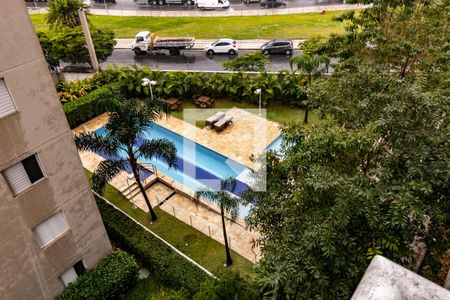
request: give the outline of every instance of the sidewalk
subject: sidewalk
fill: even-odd
[[[263,44],[269,40],[256,39],[258,40],[236,40],[238,49],[243,50],[255,50],[259,49]],[[115,49],[130,49],[131,53],[131,46],[135,39],[116,39],[117,43],[115,46]],[[211,40],[196,39],[194,45],[193,50],[203,50],[206,45],[215,41],[215,39]],[[294,49],[298,49],[298,45],[305,40],[293,40]]]
[[[266,9],[244,10],[234,9],[206,11],[197,10],[183,11],[168,11],[139,9],[133,10],[121,10],[90,8],[89,12],[94,15],[123,16],[138,16],[161,17],[216,17],[239,16],[257,16],[280,15],[312,13],[324,11],[352,10],[370,7],[370,5],[358,5],[341,4],[339,5],[326,5],[302,7],[275,9]],[[34,9],[29,9],[29,14],[39,14],[47,12],[47,8],[40,8]]]

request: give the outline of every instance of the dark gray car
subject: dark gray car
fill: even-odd
[[[265,43],[260,48],[263,54],[284,54],[289,55],[293,54],[294,49],[293,48],[293,43],[291,40],[285,39],[276,39]]]

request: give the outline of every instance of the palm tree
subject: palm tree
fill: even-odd
[[[77,10],[78,11],[81,7],[87,9],[87,6],[83,3],[77,0],[52,0],[49,5],[48,13],[46,17],[46,21],[52,29],[60,28],[66,26],[72,28],[76,27],[81,25]]]
[[[302,71],[306,75],[308,92],[312,87],[313,81],[319,76],[324,74],[327,70],[330,63],[330,59],[326,56],[322,55],[313,55],[304,54],[294,57],[289,61],[290,67],[293,72]],[[305,107],[304,123],[308,123],[309,103]],[[296,69],[294,71],[293,66],[295,65]]]
[[[151,221],[155,221],[157,217],[151,206],[150,202],[141,181],[138,160],[142,158],[149,160],[155,157],[162,159],[171,167],[175,167],[176,157],[176,149],[174,144],[166,139],[146,139],[145,134],[152,125],[148,122],[156,120],[163,115],[164,102],[160,99],[155,99],[152,101],[136,99],[129,99],[119,103],[115,103],[113,111],[109,113],[109,119],[105,127],[107,132],[105,136],[101,136],[95,133],[81,134],[75,137],[75,142],[78,149],[82,151],[102,152],[107,154],[108,158],[102,161],[94,172],[92,179],[94,190],[101,193],[107,183],[129,164],[141,193],[148,207],[151,217]],[[126,153],[127,157],[123,159],[119,154]]]
[[[232,264],[232,260],[229,247],[226,229],[224,212],[226,212],[231,215],[233,219],[237,216],[239,205],[239,198],[235,197],[229,194],[234,192],[236,188],[236,180],[233,178],[227,178],[221,182],[221,187],[219,191],[208,190],[198,191],[195,196],[197,202],[201,196],[206,197],[210,201],[220,206],[222,226],[225,245],[226,255],[226,265],[228,266]]]

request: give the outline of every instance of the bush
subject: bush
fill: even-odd
[[[102,113],[106,111],[106,101],[101,101],[110,98],[117,97],[116,91],[118,90],[118,83],[113,83],[99,88],[92,92],[84,96],[80,97],[73,101],[64,104],[63,108],[69,123],[70,128],[74,128]]]
[[[132,256],[121,250],[117,250],[102,259],[95,268],[89,270],[78,278],[76,282],[68,286],[61,295],[56,298],[57,300],[74,299],[108,299],[115,298],[126,292],[129,289],[136,283],[139,269]]]
[[[202,283],[208,278],[207,274],[197,267],[177,254],[170,248],[122,213],[104,202],[103,200],[97,198],[97,203],[106,229],[111,240],[126,251],[133,254],[144,266],[150,270],[154,279],[161,284],[176,289],[184,289],[192,296],[198,291]]]

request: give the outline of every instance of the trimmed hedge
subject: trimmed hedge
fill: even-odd
[[[64,290],[62,294],[55,298],[58,300],[79,299],[107,299],[116,298],[134,286],[137,281],[139,268],[132,256],[121,250],[117,250],[102,259],[95,268],[89,270],[78,278],[76,282],[70,285]]]
[[[100,199],[96,198],[98,207],[109,236],[111,240],[123,249],[132,254],[147,268],[151,271],[153,278],[160,284],[176,289],[185,289],[192,297],[199,289],[201,284],[209,277],[202,270],[183,258],[166,245],[145,230],[125,215]]]
[[[106,106],[105,108],[106,101],[101,101],[107,98],[112,98],[117,97],[116,91],[120,88],[118,83],[112,83],[99,88],[84,96],[77,98],[76,100],[65,103],[63,107],[65,113],[71,129],[72,129],[106,111]]]

